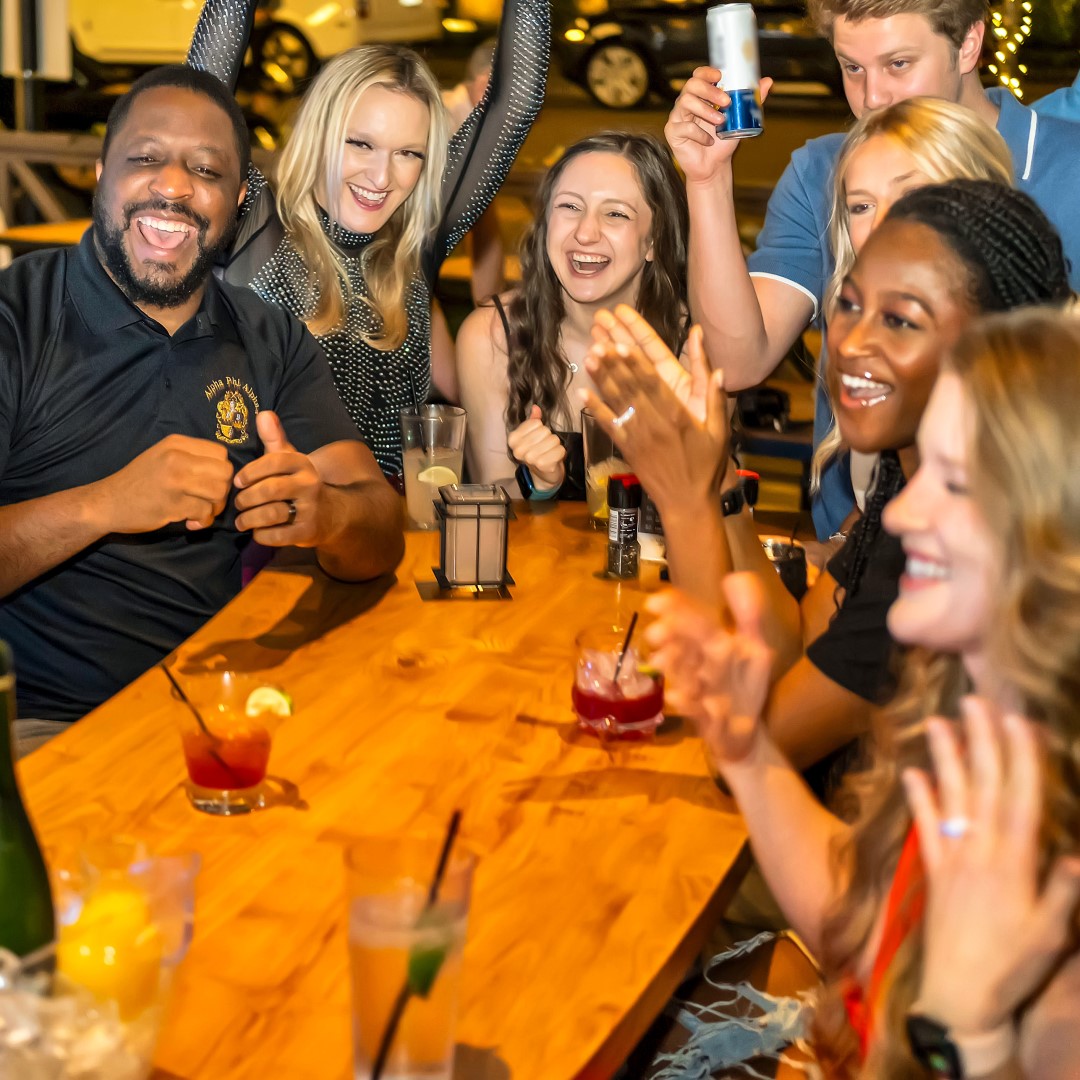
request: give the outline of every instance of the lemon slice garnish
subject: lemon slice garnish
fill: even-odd
[[[444,466],[435,465],[421,471],[416,478],[423,483],[441,487],[458,483],[458,478],[454,471]]]
[[[293,702],[291,697],[282,690],[269,686],[261,686],[251,691],[246,701],[245,710],[246,716],[254,718],[268,713],[275,716],[284,717],[291,716],[293,711]]]

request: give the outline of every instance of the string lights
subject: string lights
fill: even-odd
[[[993,60],[988,66],[989,72],[998,78],[1001,84],[1010,90],[1017,98],[1022,99],[1021,77],[1028,74],[1027,66],[1017,60],[1017,52],[1031,34],[1032,16],[1032,3],[1028,0],[1005,0],[994,5],[991,12],[991,24],[990,29],[994,51]]]

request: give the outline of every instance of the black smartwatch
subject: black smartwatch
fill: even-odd
[[[739,478],[736,486],[725,492],[721,493],[720,500],[722,515],[725,517],[740,513],[745,506],[752,508],[756,505],[759,489],[759,474],[749,470],[738,469],[737,474]]]
[[[942,1080],[964,1080],[964,1069],[959,1050],[950,1037],[948,1028],[929,1017],[919,1014],[910,1014],[906,1021],[907,1036],[912,1051],[917,1060]]]

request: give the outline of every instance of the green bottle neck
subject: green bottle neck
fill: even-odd
[[[5,673],[0,673],[0,802],[10,797],[20,798],[16,780],[14,761],[14,727],[16,715],[15,676],[10,670]]]

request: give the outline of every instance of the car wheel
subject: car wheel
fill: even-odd
[[[640,105],[648,95],[650,87],[650,74],[648,66],[642,54],[634,48],[618,43],[600,45],[590,56],[585,69],[587,89],[600,104],[612,109],[629,109]]]
[[[299,32],[284,24],[272,24],[262,34],[257,47],[257,64],[260,84],[265,90],[291,94],[314,75],[317,65],[316,58],[309,44]]]

